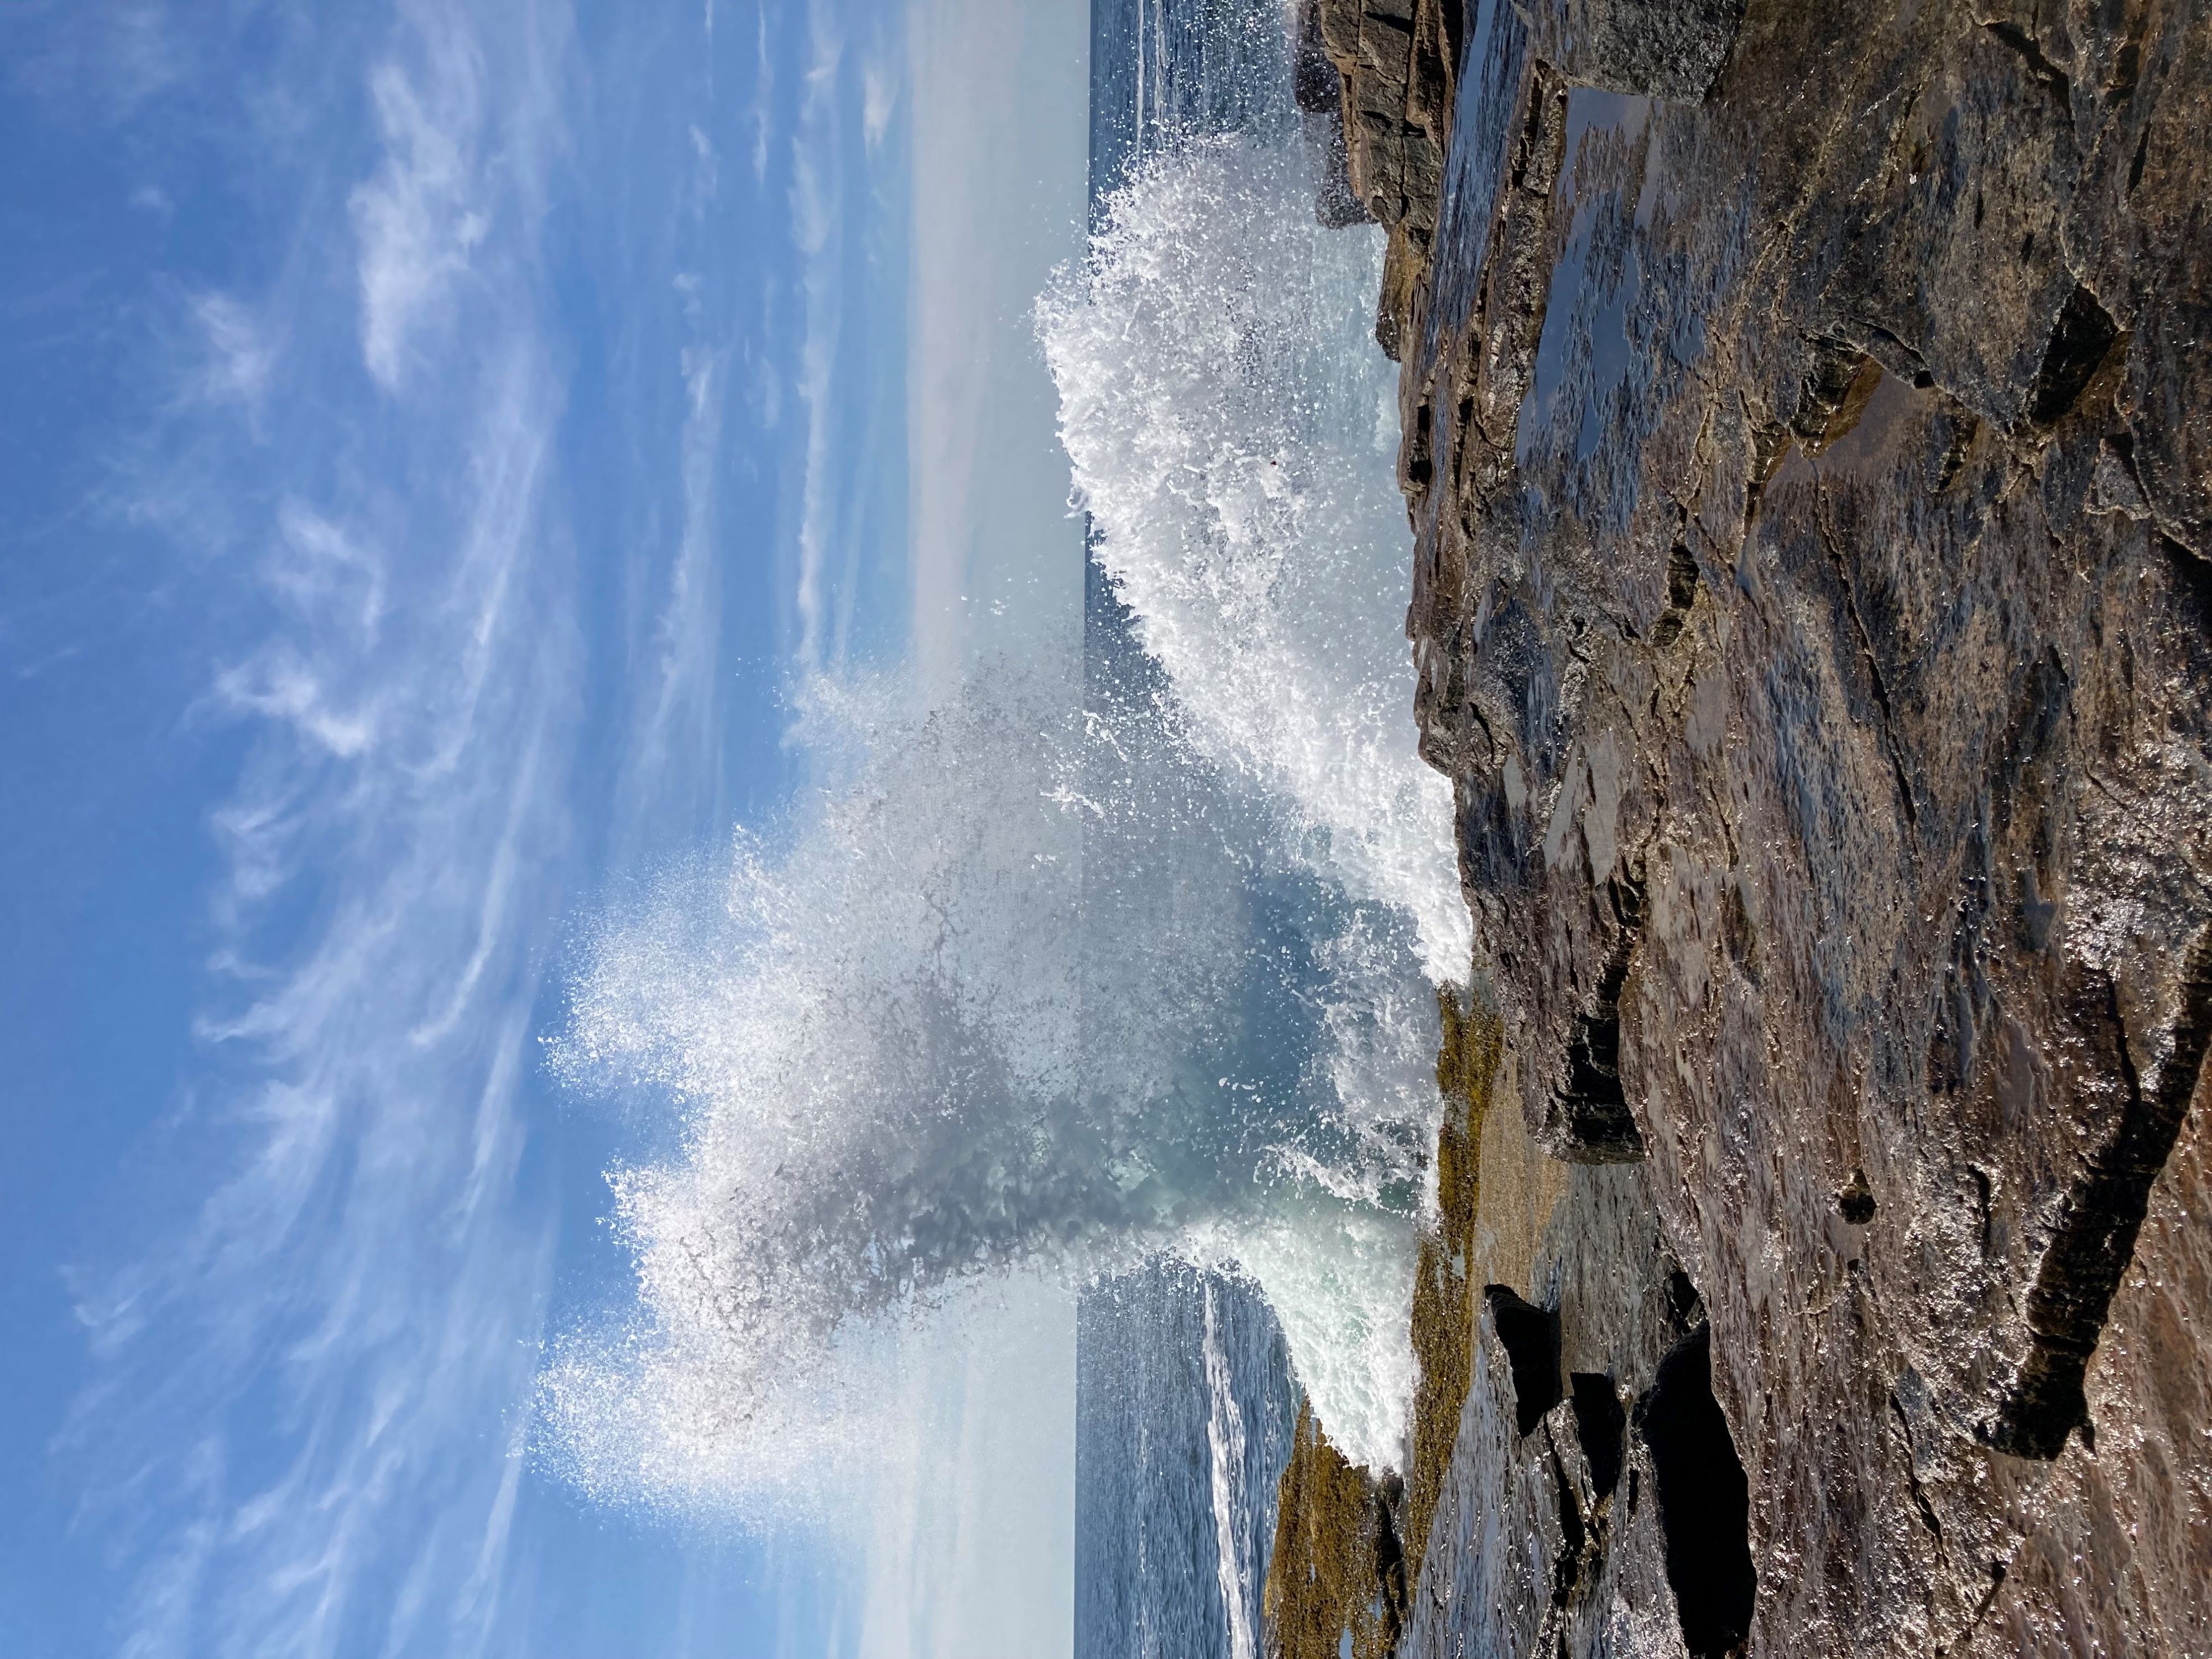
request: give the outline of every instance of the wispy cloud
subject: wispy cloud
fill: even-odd
[[[206,351],[205,362],[196,389],[210,402],[240,404],[257,411],[265,393],[278,356],[276,343],[249,309],[232,296],[208,293],[194,301],[191,309],[202,333]]]
[[[413,335],[438,321],[489,228],[475,153],[483,118],[483,66],[476,43],[453,13],[427,8],[416,19],[413,67],[396,58],[377,64],[369,76],[370,94],[386,154],[377,174],[354,191],[349,205],[360,245],[361,340],[363,360],[373,375],[388,388],[398,384]]]
[[[695,801],[720,799],[721,784],[719,670],[722,632],[725,535],[720,513],[725,411],[729,398],[732,349],[725,334],[728,323],[709,297],[709,285],[696,270],[683,270],[672,280],[680,300],[684,342],[677,352],[684,406],[677,455],[681,507],[680,531],[656,606],[647,660],[641,665],[644,693],[617,793],[627,802],[664,801],[672,793]],[[720,159],[714,143],[695,122],[689,129],[694,163],[686,211],[688,234],[705,249],[716,240]],[[626,862],[638,849],[624,845],[619,854]]]
[[[9,67],[12,78],[27,89],[45,94],[88,91],[112,112],[125,114],[185,80],[194,67],[196,37],[192,24],[207,21],[197,16],[182,26],[158,0],[118,0],[115,3],[73,6],[61,27],[53,29],[41,49],[21,53]]]
[[[842,262],[844,160],[837,81],[845,45],[823,6],[810,13],[811,50],[802,95],[790,198],[793,239],[801,258],[805,311],[798,390],[808,422],[794,604],[799,627],[797,654],[801,674],[814,674],[825,667],[825,565],[836,547],[837,508],[848,483],[837,449],[838,421],[834,381],[845,295]]]
[[[774,101],[775,85],[767,6],[763,5],[757,9],[756,76],[752,112],[754,129],[752,162],[756,182],[765,185],[769,167],[771,136],[775,127]]]
[[[210,666],[208,714],[240,723],[251,743],[235,789],[210,820],[229,872],[215,901],[204,1081],[167,1134],[175,1157],[211,1175],[177,1233],[144,1258],[75,1279],[96,1369],[66,1443],[91,1471],[87,1517],[120,1537],[138,1567],[119,1642],[136,1656],[479,1652],[495,1628],[521,1466],[516,1456],[553,1255],[550,1212],[522,1188],[532,1012],[573,854],[567,816],[579,660],[574,575],[548,490],[560,397],[536,291],[532,185],[561,132],[544,68],[566,38],[559,10],[503,11],[480,27],[458,9],[412,11],[361,71],[379,155],[351,193],[305,191],[295,247],[351,234],[359,259],[338,280],[286,289],[281,304],[206,295],[189,303],[205,349],[185,384],[195,465],[235,488],[227,539],[193,552],[252,584],[266,635]],[[208,520],[161,507],[168,483],[147,476],[151,519],[189,538]]]
[[[863,72],[862,127],[866,141],[871,150],[881,147],[898,104],[900,65],[878,58],[869,62]]]

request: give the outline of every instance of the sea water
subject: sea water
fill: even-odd
[[[1165,1260],[1085,1292],[1078,1324],[1076,1659],[1177,1659],[1204,1654],[1250,1659],[1258,1652],[1261,1600],[1275,1522],[1276,1496],[1294,1429],[1297,1395],[1279,1328],[1257,1291],[1243,1281]]]

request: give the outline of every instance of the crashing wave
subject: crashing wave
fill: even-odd
[[[1395,483],[1396,374],[1371,337],[1384,247],[1379,228],[1329,229],[1315,222],[1310,167],[1299,149],[1230,138],[1199,143],[1149,168],[1111,198],[1089,258],[1040,301],[1040,333],[1062,398],[1061,433],[1102,564],[1135,617],[1139,641],[1166,670],[1194,744],[1281,802],[1324,847],[1316,858],[1352,891],[1396,907],[1417,921],[1427,971],[1440,982],[1465,974],[1472,940],[1449,835],[1450,787],[1418,759],[1411,713],[1413,682],[1401,624],[1407,590],[1403,501]]]
[[[637,1262],[635,1316],[573,1337],[546,1371],[543,1414],[570,1466],[600,1491],[725,1500],[813,1480],[894,1360],[900,1329],[974,1279],[1029,1265],[1079,1279],[1164,1250],[1254,1275],[1277,1310],[1302,1383],[1351,1455],[1394,1464],[1414,1379],[1407,1341],[1415,1217],[1435,1123],[1433,981],[1467,962],[1444,787],[1413,755],[1410,665],[1392,621],[1402,605],[1402,513],[1391,477],[1389,374],[1368,336],[1380,243],[1314,225],[1298,155],[1219,142],[1154,163],[1116,195],[1089,260],[1040,302],[1040,331],[1063,399],[1063,433],[1100,554],[1159,673],[1156,683],[1088,701],[1051,665],[986,664],[946,706],[908,719],[893,686],[811,687],[806,732],[829,780],[780,838],[739,835],[726,869],[669,879],[652,901],[607,922],[586,949],[554,1064],[574,1087],[665,1099],[684,1126],[672,1155],[613,1172],[617,1226]]]

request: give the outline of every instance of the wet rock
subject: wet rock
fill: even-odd
[[[1963,8],[1753,0],[1743,8],[1497,0],[1468,5],[1442,127],[1415,118],[1417,8],[1325,3],[1316,23],[1342,82],[1352,180],[1394,238],[1385,324],[1403,360],[1401,471],[1415,532],[1411,634],[1424,754],[1452,778],[1480,986],[1503,1024],[1498,1112],[1564,1171],[1535,1206],[1541,1242],[1490,1283],[1453,1449],[1410,1594],[1401,1654],[2212,1652],[2212,1244],[2204,1079],[2212,1006],[2212,6],[2161,0]],[[1528,1319],[1558,1333],[1553,1396],[1522,1431]],[[1484,1170],[1483,1205],[1530,1194]]]
[[[1458,0],[1309,0],[1301,18],[1301,37],[1316,39],[1337,73],[1351,195],[1389,234],[1382,291],[1378,306],[1376,336],[1388,355],[1398,359],[1410,320],[1416,284],[1430,258],[1443,185],[1443,163],[1452,121],[1462,13]]]
[[[1693,1659],[1738,1652],[1750,1631],[1758,1582],[1749,1548],[1749,1502],[1747,1480],[1726,1419],[1711,1391],[1711,1330],[1702,1323],[1668,1352],[1638,1408],[1637,1427],[1650,1455],[1669,1587],[1673,1590],[1683,1644]]]
[[[1537,1427],[1561,1396],[1559,1370],[1559,1335],[1554,1314],[1530,1304],[1508,1285],[1492,1285],[1485,1289],[1487,1326],[1496,1346],[1505,1353],[1511,1381],[1516,1429],[1524,1437]]]
[[[1727,57],[1743,12],[1743,0],[1566,0],[1562,5],[1516,2],[1536,53],[1574,84],[1692,102],[1703,100]]]
[[[1321,31],[1321,8],[1317,0],[1309,0],[1297,18],[1293,60],[1293,90],[1302,128],[1316,169],[1316,211],[1319,223],[1337,228],[1369,221],[1367,206],[1352,187],[1350,155],[1343,112],[1344,82],[1328,54]]]
[[[1678,1575],[1696,1574],[1709,1558],[1733,1562],[1748,1551],[1748,1530],[1740,1512],[1716,1533],[1710,1487],[1734,1468],[1736,1494],[1744,1490],[1742,1468],[1714,1451],[1726,1436],[1723,1414],[1698,1370],[1705,1334],[1701,1304],[1666,1250],[1644,1165],[1585,1166],[1571,1169],[1553,1203],[1543,1244],[1519,1288],[1495,1284],[1486,1291],[1474,1372],[1421,1571],[1414,1580],[1400,1653],[1537,1654],[1604,1650],[1673,1652],[1669,1540]],[[1701,1635],[1711,1621],[1693,1605],[1691,1627]]]

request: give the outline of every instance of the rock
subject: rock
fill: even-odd
[[[1319,0],[1310,0],[1299,14],[1293,58],[1293,93],[1304,135],[1316,167],[1316,211],[1318,222],[1336,228],[1370,221],[1366,205],[1352,188],[1343,109],[1344,80],[1328,52],[1322,36]]]
[[[1702,101],[1723,66],[1743,12],[1742,0],[1565,0],[1565,4],[1524,3],[1516,0],[1522,22],[1529,31],[1534,52],[1572,84],[1690,102]]]
[[[1466,1271],[1475,1352],[1406,1612],[1401,1654],[2212,1652],[2212,1176],[2203,1062],[2212,1041],[2212,8],[2201,0],[1942,6],[1749,0],[1738,23],[1723,6],[1480,0],[1459,21],[1390,0],[1323,0],[1316,27],[1340,77],[1352,185],[1393,237],[1379,331],[1403,359],[1401,474],[1414,530],[1412,635],[1423,753],[1452,778],[1479,990],[1503,1024],[1498,1109],[1482,1127],[1482,1214],[1536,1193],[1540,1243],[1507,1261],[1504,1210]],[[1528,1398],[1530,1334],[1556,1333],[1556,1387]],[[1563,1161],[1563,1180],[1492,1182],[1491,1158]],[[1419,43],[1465,40],[1438,71]]]
[[[1460,49],[1458,0],[1307,0],[1300,26],[1301,40],[1315,39],[1338,74],[1351,194],[1389,234],[1382,292],[1378,306],[1376,338],[1395,361],[1410,320],[1416,283],[1429,258],[1442,191],[1444,148],[1450,130]]]

